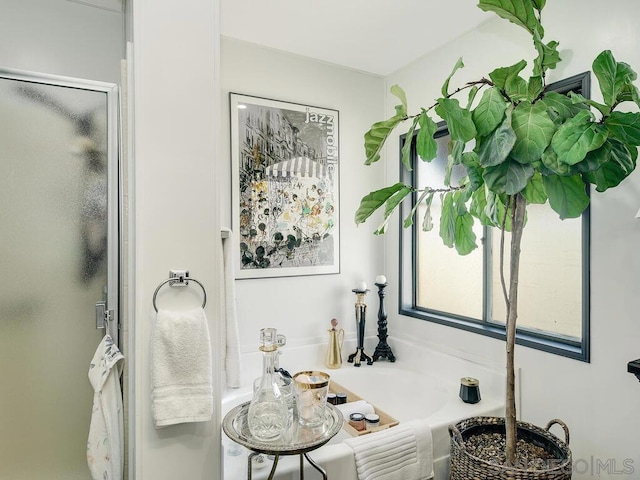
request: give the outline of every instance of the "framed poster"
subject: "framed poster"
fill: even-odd
[[[239,94],[230,92],[232,175],[232,226],[236,243],[236,278],[259,278],[339,273],[340,260],[339,255],[340,236],[339,219],[339,111]]]

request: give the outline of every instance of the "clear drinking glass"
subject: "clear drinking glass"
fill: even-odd
[[[299,424],[304,427],[316,427],[324,424],[326,403],[329,386],[330,376],[326,373],[318,371],[303,371],[297,373],[293,376],[294,384],[294,391],[296,406],[296,410]]]

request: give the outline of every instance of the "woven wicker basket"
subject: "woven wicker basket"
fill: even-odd
[[[522,422],[517,422],[518,438],[543,448],[554,457],[546,470],[528,470],[524,468],[517,468],[494,464],[470,454],[465,448],[464,442],[475,435],[486,433],[505,433],[504,418],[492,417],[472,417],[449,426],[451,442],[451,459],[450,480],[570,480],[572,473],[572,461],[571,452],[568,446],[569,440],[569,432],[567,426],[562,421],[555,419],[550,421],[544,429],[528,423]],[[555,424],[559,424],[564,430],[566,438],[564,442],[548,431]]]

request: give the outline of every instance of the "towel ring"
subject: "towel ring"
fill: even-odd
[[[187,286],[189,281],[193,281],[200,286],[203,292],[203,298],[202,309],[206,306],[207,299],[207,295],[206,290],[202,283],[195,279],[188,276],[188,272],[186,272],[186,275],[180,274],[181,275],[175,274],[172,270],[171,274],[172,276],[160,283],[154,291],[152,303],[155,311],[158,312],[156,301],[157,295],[161,287],[168,283],[172,286],[175,284],[178,284],[174,286]]]

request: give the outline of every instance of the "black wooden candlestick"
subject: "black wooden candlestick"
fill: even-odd
[[[396,359],[390,347],[387,343],[387,314],[385,310],[384,303],[385,290],[387,283],[379,284],[381,283],[374,283],[378,288],[379,303],[378,318],[378,334],[379,342],[373,355],[373,361],[376,361],[381,358],[386,358],[391,362],[395,362]]]
[[[348,363],[354,363],[354,366],[359,367],[362,360],[366,360],[368,366],[373,364],[373,359],[364,352],[364,347],[363,345],[364,341],[366,317],[366,305],[364,301],[366,294],[369,290],[367,289],[364,290],[354,289],[352,291],[356,294],[355,313],[357,329],[357,347],[356,352],[348,356]]]

